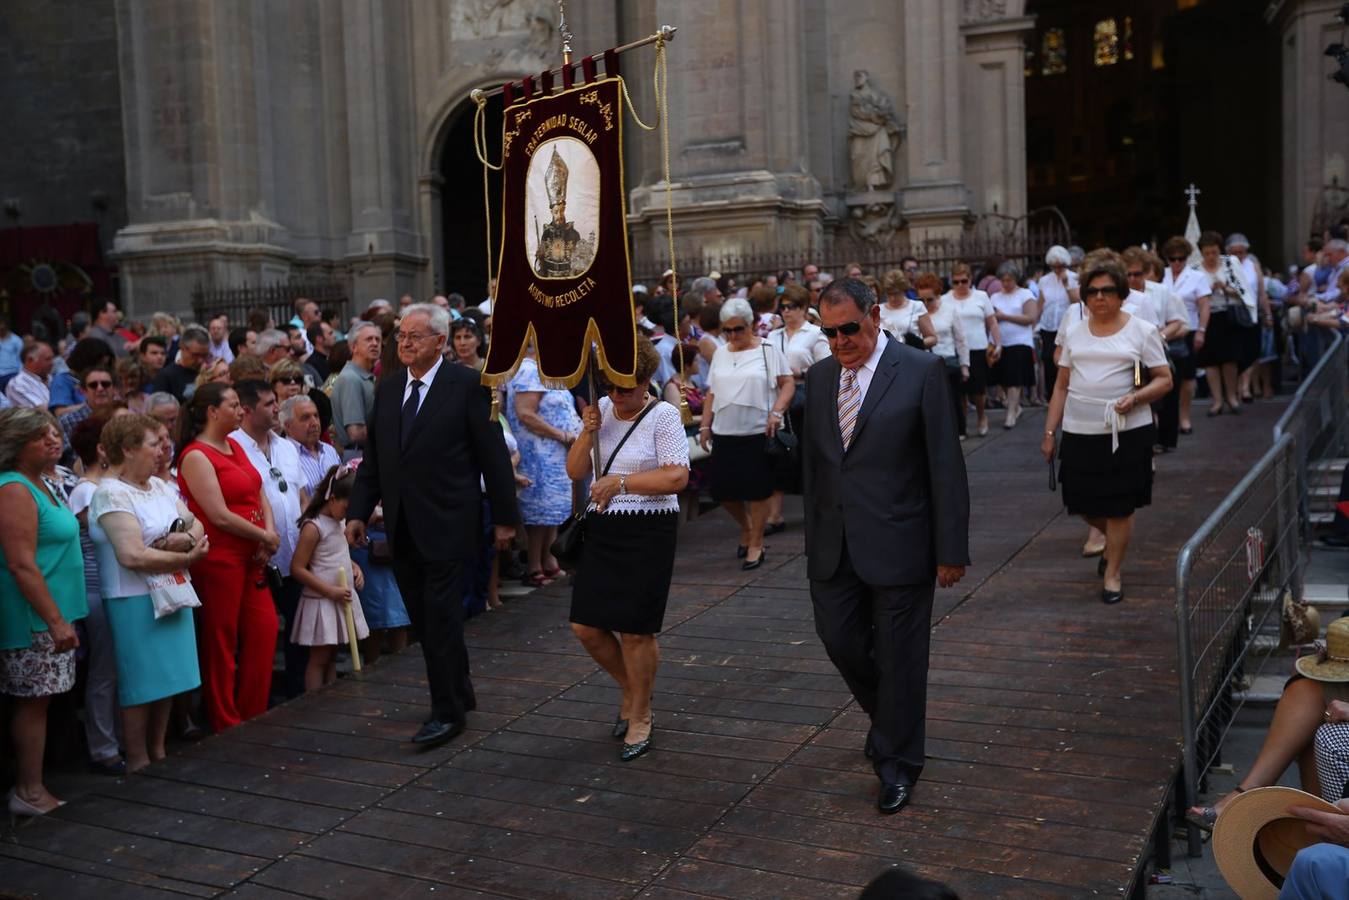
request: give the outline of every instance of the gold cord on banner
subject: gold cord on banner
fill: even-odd
[[[688,385],[686,379],[682,341],[679,333],[680,313],[680,288],[673,233],[673,201],[670,158],[668,116],[668,65],[666,53],[666,38],[662,33],[655,41],[656,53],[653,76],[653,85],[656,96],[657,114],[655,125],[648,125],[641,120],[632,103],[625,81],[621,81],[624,98],[631,116],[638,126],[647,131],[661,128],[663,176],[665,185],[666,201],[667,250],[669,254],[672,286],[677,362],[681,386],[680,414],[685,425],[693,423],[693,416],[687,400]]]
[[[484,119],[487,100],[487,94],[481,89],[475,89],[470,96],[476,105],[473,134],[474,148],[482,166],[484,209],[486,228],[485,252],[486,260],[486,269],[489,287],[493,279],[493,271],[491,257],[491,228],[489,171],[501,171],[504,167],[504,159],[497,165],[491,164],[487,157],[487,137],[485,131]],[[496,422],[500,415],[501,395],[500,388],[492,387],[489,421]],[[497,298],[492,297],[494,306]]]

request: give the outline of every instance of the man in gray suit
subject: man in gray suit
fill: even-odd
[[[884,336],[874,292],[859,280],[845,279],[831,284],[820,298],[820,315],[833,355],[808,370],[803,453],[806,551],[816,627],[829,655],[872,723],[864,749],[882,783],[877,807],[885,814],[902,810],[924,765],[924,729],[930,623],[935,581],[946,588],[960,580],[968,563],[968,486],[943,359]]]

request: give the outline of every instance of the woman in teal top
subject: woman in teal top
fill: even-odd
[[[75,678],[75,649],[79,643],[71,622],[88,615],[78,523],[73,514],[45,488],[40,474],[62,454],[62,436],[55,419],[45,410],[13,408],[0,411],[0,508],[6,511],[0,518],[0,692],[13,697],[12,729],[18,762],[16,784],[7,797],[10,814],[32,816],[42,815],[62,804],[44,787],[42,773],[49,697],[73,689]]]

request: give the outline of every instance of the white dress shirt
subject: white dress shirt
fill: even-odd
[[[289,440],[268,432],[268,448],[262,448],[243,429],[237,429],[229,435],[245,452],[250,462],[261,477],[264,491],[272,511],[275,528],[280,539],[280,545],[271,562],[280,569],[283,577],[290,577],[291,561],[299,533],[298,522],[301,512],[300,491],[305,484],[297,452]],[[280,478],[271,474],[273,469],[280,473]],[[286,482],[286,490],[281,489],[281,481]]]
[[[856,371],[856,378],[859,391],[859,411],[866,398],[866,395],[889,339],[884,331],[878,335],[876,346],[870,356]]]
[[[424,403],[430,386],[433,382],[439,369],[444,361],[444,357],[437,357],[436,361],[420,379],[422,386],[418,393],[418,404],[417,409],[419,414],[421,407]],[[412,390],[412,383],[414,377],[409,368],[406,373],[406,382],[401,406],[406,404]]]

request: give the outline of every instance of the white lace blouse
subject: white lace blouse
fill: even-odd
[[[632,475],[670,465],[688,467],[690,463],[687,436],[678,409],[663,401],[657,401],[655,407],[647,413],[618,452],[608,470],[611,475]],[[618,494],[610,502],[604,514],[662,513],[680,511],[677,494],[652,495]],[[612,401],[606,396],[599,400],[601,425],[598,435],[601,465],[605,464],[633,423],[619,419],[614,415]]]

